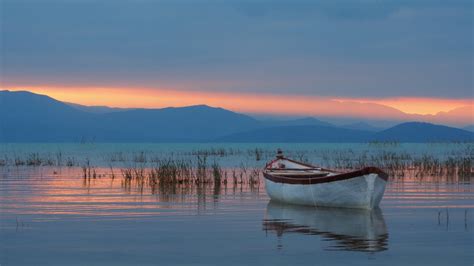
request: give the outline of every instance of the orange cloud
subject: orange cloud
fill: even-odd
[[[172,106],[176,107],[202,104],[229,109],[240,112],[251,113],[289,115],[345,117],[353,117],[375,119],[395,119],[399,120],[408,119],[407,112],[421,115],[434,114],[443,111],[448,111],[464,106],[473,106],[473,100],[438,99],[426,98],[401,98],[379,99],[340,98],[334,99],[323,97],[291,95],[258,94],[244,93],[174,90],[166,88],[157,89],[145,88],[122,88],[88,87],[15,87],[8,90],[24,90],[47,95],[59,100],[86,105],[102,105],[116,107],[160,108]],[[472,115],[468,113],[460,116],[465,121],[454,121],[458,123],[472,123]]]

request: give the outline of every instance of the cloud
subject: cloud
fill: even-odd
[[[1,54],[2,82],[4,86],[55,84],[66,86],[89,86],[172,87],[176,89],[275,93],[279,94],[290,93],[302,95],[351,97],[380,97],[415,96],[472,98],[472,50],[472,1],[261,1],[257,2],[239,1],[218,2],[214,1],[99,1],[7,1],[2,1],[2,49]]]

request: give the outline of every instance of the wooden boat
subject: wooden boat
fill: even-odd
[[[305,235],[309,237],[314,236],[320,237],[324,242],[325,249],[332,250],[370,252],[378,252],[387,250],[388,246],[388,239],[389,235],[382,212],[380,208],[376,208],[372,210],[358,209],[350,209],[319,207],[286,204],[274,201],[270,201],[267,206],[265,217],[262,224],[264,231],[275,233],[279,239],[279,245],[284,245],[282,236],[286,234],[298,234]],[[291,241],[286,244],[290,245]]]
[[[367,167],[359,170],[348,172],[340,172],[319,167],[285,158],[279,149],[276,159],[267,163],[263,172],[267,193],[272,200],[293,204],[319,206],[353,208],[372,209],[378,206],[383,196],[388,178],[387,174],[381,170],[375,167]]]

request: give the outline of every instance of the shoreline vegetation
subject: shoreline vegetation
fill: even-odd
[[[136,152],[126,151],[116,151],[102,154],[100,158],[89,158],[87,154],[80,156],[68,154],[62,151],[52,152],[29,152],[18,154],[6,154],[0,155],[0,167],[38,167],[43,166],[66,167],[80,167],[84,178],[98,178],[96,168],[106,166],[110,171],[110,175],[114,178],[120,175],[126,180],[135,180],[151,186],[159,183],[172,184],[205,184],[210,183],[217,184],[238,183],[258,184],[264,164],[275,156],[275,149],[254,147],[245,149],[237,148],[216,148],[208,148],[159,153],[145,150]],[[437,177],[455,177],[468,180],[474,176],[473,165],[472,161],[474,157],[474,144],[445,144],[449,145],[462,145],[457,149],[447,149],[443,152],[421,153],[415,153],[402,149],[397,148],[400,144],[396,142],[373,142],[367,144],[367,148],[362,150],[349,147],[342,149],[325,149],[289,150],[285,151],[288,157],[304,162],[308,162],[327,168],[343,171],[358,169],[368,166],[376,166],[387,172],[392,180],[409,175],[421,179],[426,176]]]

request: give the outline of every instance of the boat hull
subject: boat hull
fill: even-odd
[[[376,173],[368,173],[368,174],[357,176],[351,178],[329,182],[309,184],[296,184],[277,182],[266,176],[265,181],[266,189],[267,193],[272,200],[287,203],[301,205],[317,206],[372,209],[378,206],[383,196],[387,180],[381,177]]]

